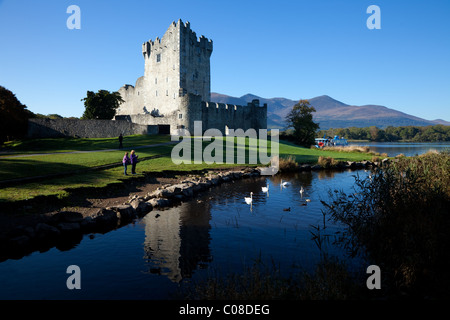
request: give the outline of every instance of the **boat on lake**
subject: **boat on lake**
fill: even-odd
[[[330,137],[316,138],[315,141],[316,144],[314,145],[318,148],[321,148],[325,146],[348,146],[348,141],[344,137],[340,137],[336,135],[334,138]]]

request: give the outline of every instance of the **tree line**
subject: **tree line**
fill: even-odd
[[[332,137],[336,136],[343,137],[349,140],[366,140],[380,142],[410,141],[415,142],[431,142],[450,141],[450,126],[439,125],[421,126],[403,126],[397,127],[389,126],[383,129],[373,126],[360,128],[356,127],[328,129],[326,130],[319,130],[317,133],[317,137],[331,136]]]
[[[311,107],[308,100],[300,100],[286,117],[287,126],[285,131],[280,134],[281,139],[292,141],[300,145],[308,147],[314,144],[314,138],[331,137],[337,136],[345,138],[349,140],[366,140],[380,142],[411,141],[412,142],[431,142],[450,141],[450,126],[441,125],[441,124],[426,126],[401,126],[399,127],[389,126],[385,128],[379,128],[375,126],[363,127],[334,128],[319,130],[320,123],[314,123],[312,114],[317,110]]]

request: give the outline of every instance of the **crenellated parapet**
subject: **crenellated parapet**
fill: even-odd
[[[151,54],[153,52],[153,48],[171,47],[173,39],[167,35],[174,33],[179,30],[180,38],[186,38],[188,45],[204,50],[210,56],[213,50],[213,41],[207,38],[203,35],[198,39],[195,32],[191,30],[189,22],[183,23],[181,19],[179,19],[178,22],[172,22],[165,34],[161,40],[158,36],[154,41],[150,40],[142,44],[142,51],[144,58],[148,58]]]
[[[259,99],[255,99],[251,101],[253,102],[248,102],[246,106],[221,103],[213,102],[208,102],[202,101],[202,108],[212,108],[228,110],[232,110],[236,111],[241,109],[244,108],[263,108],[267,109],[267,103],[260,107],[260,103]]]
[[[204,128],[215,128],[223,131],[225,127],[231,129],[237,129],[239,128],[245,130],[252,128],[253,129],[267,129],[267,104],[260,106],[259,100],[256,99],[246,105],[247,106],[220,103],[214,102],[201,102],[202,120]]]

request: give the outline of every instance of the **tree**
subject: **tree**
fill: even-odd
[[[82,119],[111,119],[115,116],[116,110],[120,104],[124,101],[118,92],[110,92],[106,90],[100,90],[96,93],[91,91],[87,91],[87,96],[80,101],[84,101],[85,109]]]
[[[319,129],[319,125],[313,121],[313,117],[312,113],[316,111],[314,107],[310,106],[309,100],[300,100],[293,108],[286,117],[287,128],[294,128],[294,133],[293,131],[294,141],[298,144],[307,147],[312,146],[315,142],[315,132]]]
[[[27,109],[26,105],[23,105],[16,97],[14,93],[0,85],[0,143],[13,139],[22,138],[26,135],[28,126],[28,119],[35,115]]]

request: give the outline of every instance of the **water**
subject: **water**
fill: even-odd
[[[18,260],[7,260],[0,263],[0,299],[170,299],[180,287],[217,273],[238,272],[260,259],[268,266],[274,261],[286,274],[299,269],[311,271],[319,258],[319,250],[311,239],[312,225],[322,225],[323,220],[321,200],[327,200],[327,193],[331,188],[349,190],[353,185],[356,171],[334,172],[305,172],[266,178],[266,177],[251,178],[220,185],[190,201],[164,211],[152,211],[140,220],[107,233],[86,235],[74,248],[65,250],[53,248],[45,252],[35,252]],[[78,265],[81,270],[81,290],[69,290],[65,284],[69,275],[65,272],[69,265]],[[344,253],[331,245],[328,251],[344,258]],[[253,205],[247,205],[243,199],[253,193]],[[292,182],[290,186],[285,188],[280,187],[281,179]],[[327,224],[329,234],[341,226]],[[260,189],[269,183],[269,193],[265,194]],[[302,198],[299,192],[301,185],[307,193]],[[364,176],[366,171],[362,170],[357,173]],[[311,199],[304,207],[305,199]]]
[[[450,150],[450,142],[435,142],[431,143],[421,142],[414,143],[410,142],[349,142],[349,145],[368,146],[372,150],[381,154],[383,153],[387,153],[389,157],[394,157],[400,154],[404,154],[406,156],[413,156],[422,154],[434,150],[439,151]]]

